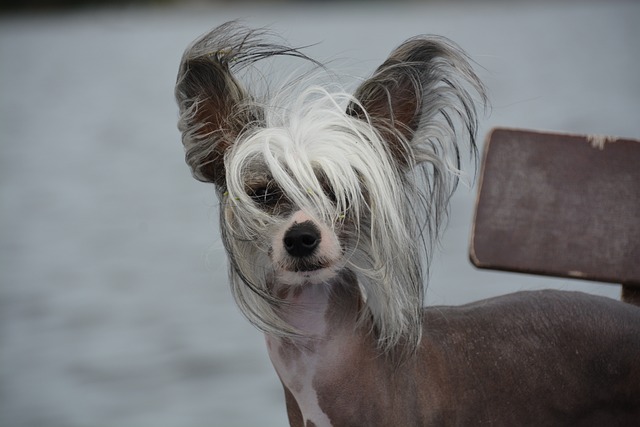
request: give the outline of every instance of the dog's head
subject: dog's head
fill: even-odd
[[[221,201],[221,234],[230,259],[233,294],[241,309],[253,323],[269,333],[294,335],[295,331],[278,315],[281,289],[320,283],[356,286],[365,304],[361,319],[372,319],[381,347],[389,350],[402,341],[415,346],[420,339],[423,281],[431,249],[447,211],[448,200],[456,184],[460,166],[459,140],[462,132],[469,135],[471,152],[475,154],[476,112],[471,90],[484,102],[484,92],[464,53],[449,41],[438,37],[416,37],[399,46],[371,77],[360,84],[353,94],[310,85],[294,92],[291,87],[263,100],[242,85],[236,75],[261,59],[285,55],[312,61],[298,50],[262,40],[266,34],[228,23],[201,37],[185,51],[179,71],[175,94],[180,108],[179,124],[188,162],[196,179],[215,184]]]

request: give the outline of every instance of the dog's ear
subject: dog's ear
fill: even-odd
[[[257,108],[250,108],[250,96],[233,76],[231,70],[233,65],[243,53],[242,45],[243,35],[233,32],[229,23],[203,36],[186,49],[180,64],[175,91],[180,116],[178,126],[182,134],[182,141],[185,148],[185,157],[194,177],[199,180],[214,183],[220,187],[225,186],[224,154],[243,130],[251,124],[259,120],[260,112]],[[250,37],[248,32],[243,39]]]
[[[182,139],[186,152],[186,160],[192,170],[194,177],[202,181],[215,183],[222,189],[225,185],[224,154],[232,146],[240,134],[254,126],[260,126],[264,120],[263,109],[234,76],[236,72],[262,59],[277,56],[289,56],[307,60],[318,66],[322,65],[293,48],[266,40],[270,35],[267,31],[250,29],[242,26],[235,21],[230,21],[216,28],[195,41],[184,53],[179,69],[175,91],[176,98],[180,112],[178,126],[182,133]]]
[[[375,72],[372,76],[361,84],[354,95],[357,102],[352,102],[347,109],[347,114],[370,122],[378,130],[388,143],[391,151],[398,161],[405,165],[420,161],[419,155],[416,159],[414,138],[420,130],[433,125],[438,133],[445,127],[455,135],[455,124],[453,118],[458,115],[471,138],[471,143],[475,147],[475,135],[477,127],[476,112],[474,102],[467,88],[473,88],[486,104],[486,98],[483,86],[471,67],[465,53],[453,43],[443,37],[431,36],[422,36],[407,40],[392,52],[389,57]]]

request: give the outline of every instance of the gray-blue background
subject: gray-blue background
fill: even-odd
[[[219,6],[190,5],[150,9],[128,8],[0,17],[0,426],[116,426],[120,427],[281,426],[286,422],[280,386],[269,363],[262,337],[238,312],[227,289],[225,260],[217,232],[217,210],[212,187],[193,181],[183,161],[172,90],[180,55],[189,42],[208,29],[230,19],[243,18],[251,26],[269,25],[297,46],[318,43],[307,51],[319,60],[331,60],[338,71],[364,76],[371,72],[399,42],[418,33],[434,33],[447,36],[463,46],[480,66],[477,70],[489,88],[493,109],[481,128],[482,138],[493,125],[640,137],[640,3],[568,1],[564,2],[424,3],[334,3]],[[466,260],[475,189],[461,187],[453,201],[452,219],[435,262],[427,296],[428,304],[457,304],[510,291],[546,287],[583,290],[618,297],[618,286],[476,271]]]

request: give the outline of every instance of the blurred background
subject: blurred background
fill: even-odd
[[[212,187],[193,181],[183,160],[173,90],[179,59],[186,45],[203,32],[228,20],[242,18],[248,26],[269,26],[296,46],[311,45],[306,52],[344,74],[364,77],[373,71],[401,41],[416,34],[433,33],[449,37],[462,46],[477,63],[477,71],[488,87],[493,108],[482,122],[480,137],[495,125],[640,138],[640,3],[619,1],[413,2],[352,2],[330,1],[225,2],[33,0],[1,3],[0,16],[0,427],[67,426],[166,427],[287,425],[281,388],[269,361],[262,337],[239,313],[228,291],[225,256],[217,232],[217,205]],[[460,187],[453,200],[451,222],[435,259],[427,296],[427,304],[458,304],[516,290],[546,288],[577,289],[618,298],[618,286],[474,270],[466,258],[476,188]]]

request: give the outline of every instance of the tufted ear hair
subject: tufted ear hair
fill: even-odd
[[[225,181],[224,160],[224,153],[244,128],[258,119],[259,111],[249,111],[245,106],[250,97],[231,73],[231,65],[236,57],[240,54],[238,37],[231,35],[223,28],[219,28],[199,38],[187,48],[183,55],[179,68],[175,90],[175,95],[179,109],[179,118],[178,127],[182,134],[182,141],[185,148],[185,157],[194,177],[202,182],[212,182],[219,186],[223,186]]]
[[[195,178],[204,182],[212,182],[220,188],[225,188],[225,176],[224,155],[242,133],[262,124],[264,115],[262,108],[234,76],[237,72],[261,59],[279,55],[292,56],[309,59],[298,51],[290,47],[266,42],[267,31],[244,28],[235,21],[231,21],[216,28],[198,39],[184,51],[179,68],[175,90],[175,95],[179,108],[178,128],[182,133],[182,141],[185,148],[185,158]]]
[[[370,122],[380,133],[389,145],[391,153],[401,165],[410,166],[425,160],[420,154],[420,144],[446,144],[457,153],[456,132],[456,117],[469,134],[471,145],[475,151],[475,136],[478,125],[474,99],[468,89],[475,91],[485,105],[487,101],[483,85],[471,67],[466,54],[452,42],[445,38],[436,36],[420,36],[408,40],[392,51],[388,59],[374,72],[373,76],[362,83],[354,94],[355,100],[347,107],[347,114]],[[423,129],[427,134],[427,138],[415,138]]]

